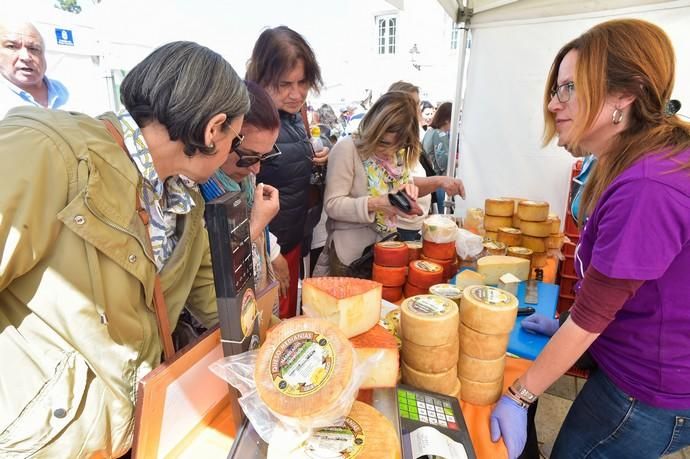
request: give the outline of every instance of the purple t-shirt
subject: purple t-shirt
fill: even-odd
[[[670,159],[658,154],[648,155],[624,171],[603,193],[584,229],[576,253],[576,269],[581,278],[591,262],[596,270],[611,278],[641,280],[645,281],[590,348],[590,352],[601,368],[623,391],[648,404],[663,408],[690,409],[690,169],[680,170],[681,165],[690,163],[690,149]]]

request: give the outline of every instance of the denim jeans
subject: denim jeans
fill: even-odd
[[[551,459],[572,458],[603,458],[607,459],[656,458],[677,451],[690,444],[690,410],[673,410],[653,407],[625,394],[600,369],[593,372],[573,404],[560,430],[551,454]],[[678,381],[680,385],[688,382]]]
[[[398,228],[397,231],[399,236],[399,240],[404,241],[416,241],[421,239],[421,232],[417,230],[410,230]]]

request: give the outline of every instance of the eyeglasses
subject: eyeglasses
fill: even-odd
[[[282,153],[279,149],[275,143],[271,151],[262,155],[255,152],[244,151],[244,150],[237,148],[233,148],[233,151],[240,157],[236,163],[236,167],[248,167],[260,162],[262,163],[275,158],[281,155]]]
[[[550,92],[552,100],[555,95],[559,102],[564,103],[568,102],[572,96],[572,92],[575,90],[575,86],[574,82],[570,81],[557,86]]]
[[[231,145],[231,151],[229,152],[236,151],[238,147],[242,144],[244,140],[244,136],[235,131],[231,124],[228,125],[235,135],[235,137],[232,142]]]

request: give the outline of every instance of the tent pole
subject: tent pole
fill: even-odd
[[[459,149],[459,122],[462,111],[463,94],[465,71],[467,56],[467,46],[471,19],[473,10],[470,5],[473,0],[462,0],[463,6],[459,7],[456,23],[458,24],[462,23],[462,39],[460,43],[461,48],[458,59],[455,96],[452,108],[450,139],[449,144],[449,154],[446,174],[450,177],[454,177],[458,176],[456,157]],[[443,213],[453,213],[454,202],[446,195],[444,206]],[[459,205],[459,196],[456,201]]]

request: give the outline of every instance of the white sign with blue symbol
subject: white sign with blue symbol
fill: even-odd
[[[56,41],[58,45],[69,46],[74,46],[73,34],[72,30],[66,29],[55,28]]]

